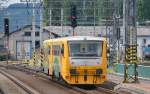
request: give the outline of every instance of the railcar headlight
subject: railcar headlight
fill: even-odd
[[[102,74],[102,69],[96,69],[96,73],[97,75]]]
[[[71,62],[71,64],[74,64],[74,62]]]
[[[76,74],[76,69],[70,69],[70,74]]]

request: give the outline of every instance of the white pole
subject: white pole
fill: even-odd
[[[51,35],[52,29],[51,24],[52,26],[52,16],[51,18],[52,14],[51,8],[49,12],[50,12],[50,19],[49,17],[50,21],[49,23],[50,27],[50,40],[52,38]]]
[[[32,13],[33,11],[32,18],[32,43],[33,51],[35,51],[35,2],[31,3],[33,4],[33,10]]]
[[[61,21],[62,33],[62,37],[63,35],[63,8],[61,8]]]
[[[96,18],[95,15],[96,17],[95,10],[95,6],[94,7],[94,36],[96,36],[95,26],[95,22]],[[95,4],[95,2],[93,3]]]
[[[42,37],[43,33],[42,35],[43,31],[43,15],[42,10],[43,8],[41,6],[40,11],[40,48],[42,48],[42,47],[43,38],[42,40],[43,35]]]

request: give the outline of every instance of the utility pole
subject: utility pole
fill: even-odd
[[[137,61],[138,63],[137,58],[137,36],[136,21],[136,0],[124,0],[123,5],[124,5],[123,10],[123,17],[124,15],[123,23],[125,35],[124,41],[125,45],[125,59],[124,74],[124,80],[123,82],[127,83],[130,76],[134,81],[132,82],[138,82],[138,78],[137,65]],[[129,66],[128,68],[128,63],[131,64],[135,65],[134,66],[134,71],[133,75],[129,75],[128,72]]]
[[[35,50],[35,2],[33,0],[32,4],[33,8],[32,13],[32,43],[33,53]]]
[[[63,14],[64,16],[63,12],[63,8],[61,8],[61,21],[62,33],[62,37],[63,35]]]
[[[96,4],[95,3],[97,2],[94,2],[94,36],[96,36],[96,32],[95,28],[96,30],[95,26],[96,22],[96,16],[95,18],[96,15],[96,11],[95,13],[96,7],[95,9]]]
[[[41,3],[40,12],[40,55],[41,65],[43,68],[43,64],[42,64],[44,56],[43,55],[43,51],[42,47],[43,41],[42,36],[43,38],[42,34],[43,36],[43,12],[42,14],[43,6],[42,8],[43,4],[44,3],[40,2]]]
[[[43,8],[43,6],[42,8],[43,4],[41,4],[40,13],[40,48],[42,48],[43,38],[42,34],[43,36],[42,32],[43,34],[43,10],[42,12]]]
[[[128,66],[127,68],[128,64],[127,66],[126,55],[126,44],[130,44],[129,43],[126,39],[126,34],[127,36],[126,32],[127,34],[127,24],[128,16],[128,12],[127,8],[128,8],[127,0],[123,0],[123,22],[124,34],[125,36],[124,37],[125,51],[125,57],[124,55],[125,59],[124,63],[125,61],[124,72],[124,81],[122,82],[127,83],[128,81]]]
[[[52,33],[51,35],[52,29],[51,25],[52,27],[52,11],[51,7],[49,11],[50,17],[49,15],[50,18],[49,19],[50,31],[50,40],[52,37]]]
[[[120,17],[119,10],[119,0],[114,0],[115,3],[114,4],[115,11],[114,12],[114,31],[115,29],[114,34],[116,36],[117,46],[117,63],[120,63],[120,26],[119,21]]]

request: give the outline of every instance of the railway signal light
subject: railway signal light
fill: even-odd
[[[71,24],[72,28],[75,28],[77,25],[77,12],[76,7],[77,6],[73,5],[71,7]]]
[[[4,30],[5,36],[9,36],[9,19],[8,18],[4,18]]]

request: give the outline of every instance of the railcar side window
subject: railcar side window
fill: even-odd
[[[62,45],[61,52],[62,56],[64,56],[64,45]]]
[[[53,48],[54,54],[55,56],[59,56],[60,52],[60,46],[56,45],[54,45]]]
[[[48,54],[50,55],[51,50],[51,46],[49,46],[48,49]]]

